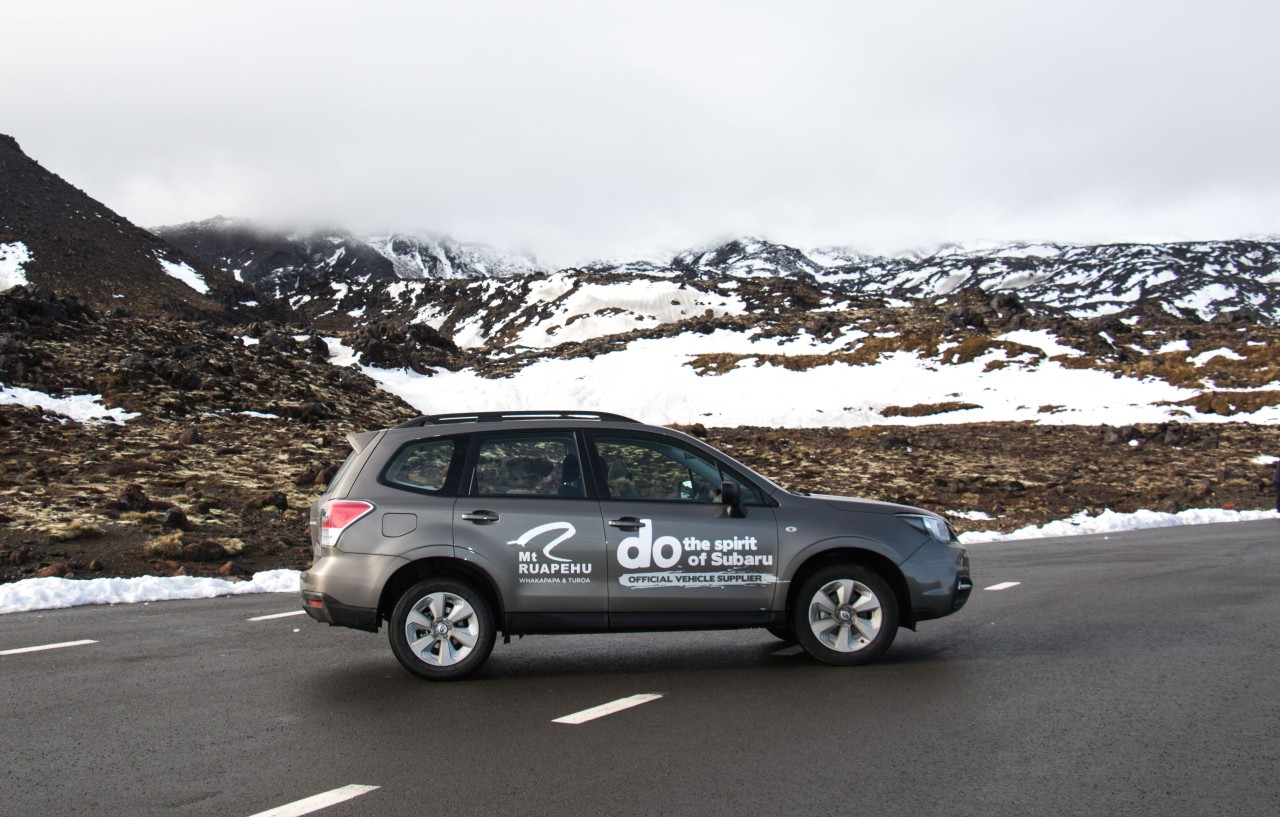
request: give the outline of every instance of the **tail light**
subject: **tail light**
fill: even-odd
[[[320,507],[320,522],[319,543],[323,546],[334,547],[345,529],[358,520],[373,511],[375,507],[371,502],[355,500],[329,500]]]

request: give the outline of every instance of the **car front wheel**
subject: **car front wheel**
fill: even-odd
[[[875,660],[888,649],[895,637],[898,625],[898,602],[889,584],[875,571],[855,563],[823,568],[808,579],[800,589],[793,618],[797,639],[811,656],[825,663],[844,666],[865,664]]]
[[[487,599],[470,584],[450,577],[428,578],[414,585],[402,596],[392,612],[389,631],[392,650],[402,665],[412,673],[429,680],[453,680],[469,675],[485,662],[494,645],[495,633],[492,611]]]

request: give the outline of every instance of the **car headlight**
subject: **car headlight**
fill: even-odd
[[[899,514],[898,517],[921,532],[930,536],[935,540],[942,543],[948,543],[954,540],[954,536],[947,522],[935,516],[919,514]]]

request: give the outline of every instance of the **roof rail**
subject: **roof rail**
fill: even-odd
[[[590,411],[506,411],[504,412],[483,412],[440,414],[419,417],[396,426],[394,428],[407,428],[446,424],[465,423],[554,420],[575,420],[638,423],[639,421],[613,413]]]

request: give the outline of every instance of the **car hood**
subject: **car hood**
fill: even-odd
[[[833,495],[813,494],[806,494],[805,498],[821,502],[837,511],[855,513],[892,514],[903,513],[925,514],[936,516],[933,512],[928,511],[912,506],[875,500],[845,497]]]

